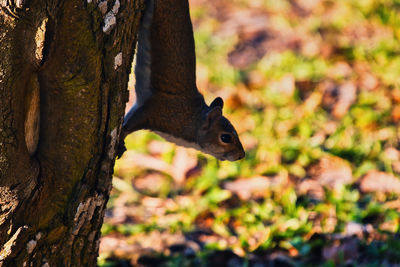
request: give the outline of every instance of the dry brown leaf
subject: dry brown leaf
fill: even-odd
[[[393,171],[398,174],[400,174],[400,161],[396,161],[398,162],[393,162],[392,165]]]
[[[267,82],[266,80],[266,76],[258,70],[253,70],[247,74],[247,76],[245,79],[245,85],[251,90],[255,90],[259,89],[264,86]]]
[[[165,184],[166,180],[165,176],[157,172],[152,172],[148,173],[143,176],[136,177],[133,181],[134,186],[138,191],[149,194],[154,194],[159,193]]]
[[[262,176],[257,176],[250,178],[241,178],[224,184],[224,188],[228,190],[237,194],[241,199],[246,200],[250,199],[252,197],[258,196],[262,196],[273,187],[282,186],[288,183],[288,178],[287,174],[280,174],[272,177]]]
[[[295,85],[298,90],[299,94],[299,95],[303,101],[304,100],[307,99],[309,96],[314,90],[317,83],[314,81],[312,81],[307,79],[305,80],[296,80]]]
[[[118,237],[116,237],[109,235],[101,238],[100,243],[100,253],[103,253],[107,251],[113,251],[120,247],[125,247],[129,246],[126,241],[126,240],[121,239]]]
[[[316,181],[308,179],[302,181],[298,184],[296,188],[299,195],[307,195],[311,198],[317,200],[323,200],[325,197],[325,193],[322,186]]]
[[[354,222],[348,222],[345,226],[344,231],[344,235],[348,237],[352,236],[356,236],[360,239],[364,238],[364,234],[370,235],[374,230],[371,224],[364,225]]]
[[[389,202],[384,203],[384,207],[388,209],[394,209],[398,211],[399,213],[400,211],[400,199],[396,199],[398,200],[387,201]]]
[[[384,150],[384,154],[385,158],[386,158],[392,161],[399,161],[400,159],[400,151],[393,147],[389,147]]]
[[[329,77],[334,78],[338,78],[347,77],[351,76],[352,72],[352,69],[348,63],[343,61],[340,61],[336,63],[329,69],[328,73]]]
[[[315,10],[323,1],[321,0],[296,0],[295,3],[303,9],[309,12],[311,12]]]
[[[151,210],[149,211],[154,211],[157,209],[165,209],[164,206],[164,204],[165,200],[161,198],[154,197],[150,197],[146,196],[142,198],[142,204],[144,208]]]
[[[161,172],[167,173],[168,174],[172,174],[172,171],[171,166],[164,161],[158,158],[135,152],[136,151],[127,151],[124,153],[125,157],[124,162],[125,160],[125,166],[129,166],[129,168],[132,168],[132,166],[140,167]]]
[[[312,93],[311,93],[304,102],[304,103],[301,108],[302,111],[307,114],[311,114],[312,113],[317,109],[321,102],[322,98],[322,96],[320,92],[316,91]]]
[[[385,221],[380,224],[379,226],[379,230],[393,233],[397,233],[396,232],[398,228],[399,224],[397,220],[388,220],[390,221]]]
[[[248,178],[241,178],[231,182],[227,182],[224,184],[224,188],[237,194],[240,198],[245,200],[250,199],[251,196],[256,193],[260,194],[268,190],[269,190],[270,185],[270,181],[267,177],[261,176],[256,176],[258,177]]]
[[[376,89],[379,85],[379,79],[374,75],[368,72],[366,72],[362,74],[359,81],[359,87],[362,89],[371,90],[369,91]]]
[[[154,156],[158,156],[166,152],[172,148],[174,146],[170,143],[165,141],[155,140],[151,140],[153,141],[150,141],[147,147],[150,154]]]
[[[395,122],[399,122],[400,120],[400,105],[398,105],[394,106],[394,107],[391,114],[392,118],[393,121]]]
[[[304,37],[303,42],[301,45],[301,52],[304,56],[309,57],[314,57],[318,56],[321,52],[321,40],[318,38],[305,38]]]
[[[324,156],[315,164],[310,167],[309,172],[310,178],[316,181],[323,186],[327,187],[331,189],[335,189],[344,185],[350,184],[353,180],[351,167],[348,162],[338,157],[330,156]]]
[[[355,101],[356,99],[357,89],[354,83],[352,82],[347,82],[343,84],[338,88],[339,93],[339,97],[337,102],[335,104],[332,113],[335,117],[340,118],[342,118],[348,111],[350,107]]]
[[[195,152],[182,147],[177,147],[175,153],[172,166],[172,175],[174,179],[174,181],[178,184],[183,184],[190,170],[194,169],[197,165],[198,161],[197,162],[197,157]]]
[[[243,93],[239,92],[237,93],[239,94],[231,94],[227,97],[224,98],[225,105],[226,105],[235,109],[241,107],[244,103],[243,98],[242,100]],[[238,86],[238,91],[245,90],[242,88],[239,87],[241,86]]]
[[[318,86],[318,90],[323,93],[323,97],[322,101],[324,108],[331,112],[336,118],[340,118],[344,116],[348,111],[351,105],[356,101],[357,93],[357,88],[353,81],[348,81],[340,85],[337,84],[331,80],[326,80]]]
[[[400,88],[396,88],[397,89],[393,89],[391,92],[392,98],[396,103],[400,103]]]
[[[121,192],[118,196],[114,201],[113,206],[114,206],[111,210],[107,210],[106,212],[105,219],[108,223],[116,225],[117,224],[123,223],[129,221],[138,221],[137,216],[141,217],[139,216],[141,215],[140,208],[134,207],[128,207],[127,204],[133,200],[131,192]]]
[[[246,151],[254,149],[258,146],[259,142],[259,139],[253,135],[248,134],[244,134],[240,136],[241,141]]]
[[[270,86],[270,90],[275,91],[273,92],[278,92],[286,96],[286,97],[290,97],[293,95],[295,88],[295,80],[294,76],[290,74],[287,74],[284,76],[279,80],[271,83]]]
[[[400,179],[392,174],[375,170],[371,170],[365,175],[361,178],[360,183],[360,190],[364,193],[378,192],[385,193],[400,193]]]

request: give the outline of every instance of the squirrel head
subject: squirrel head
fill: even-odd
[[[197,137],[198,143],[204,152],[213,156],[220,160],[224,160],[235,161],[241,159],[245,156],[245,153],[236,131],[230,122],[222,115],[223,101],[221,97],[217,97],[211,104],[202,122],[201,122]]]

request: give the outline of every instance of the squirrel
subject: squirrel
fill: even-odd
[[[190,17],[188,0],[146,0],[138,35],[138,44],[135,69],[136,83],[135,87],[136,95],[136,102],[126,115],[123,122],[118,150],[118,158],[126,151],[124,140],[129,133],[142,129],[149,129],[169,141],[185,147],[190,147],[211,155],[220,160],[235,161],[244,158],[245,153],[236,131],[230,122],[222,115],[223,101],[220,97],[215,98],[209,106],[205,103],[203,95],[198,91],[196,84],[196,67],[195,48],[192,25]]]

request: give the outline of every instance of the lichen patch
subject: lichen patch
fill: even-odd
[[[116,19],[115,14],[111,11],[110,11],[105,15],[104,22],[103,31],[104,33],[109,34],[116,24]]]
[[[40,232],[38,232],[35,236],[36,240],[40,240],[41,236],[42,238],[42,233]]]
[[[99,8],[102,14],[105,15],[107,11],[107,1],[101,1],[98,5]]]
[[[97,194],[94,196],[89,198],[84,202],[82,202],[78,205],[76,213],[74,217],[74,221],[75,225],[73,229],[72,230],[72,235],[76,236],[79,232],[79,231],[84,224],[86,222],[90,221],[92,218],[96,207],[101,206],[104,202],[104,196],[101,194]]]
[[[22,9],[25,2],[25,0],[16,0],[15,3],[16,7],[20,9]]]
[[[36,46],[35,53],[35,57],[38,61],[40,63],[43,59],[43,52],[45,39],[46,27],[48,20],[47,18],[44,18],[41,24],[37,29],[35,37],[35,42]]]
[[[98,4],[99,8],[103,15],[105,14],[103,30],[106,34],[109,34],[116,24],[116,15],[118,14],[120,6],[120,4],[119,0],[116,0],[111,10],[107,13],[107,1],[103,1]]]
[[[120,3],[119,0],[116,0],[113,6],[112,11],[115,15],[118,13],[120,7]]]
[[[115,150],[117,141],[117,128],[114,128],[111,132],[111,136],[110,149],[108,151],[108,156],[111,160],[113,158],[115,154]]]
[[[122,65],[122,52],[121,52],[117,54],[114,59],[114,69],[116,69]]]
[[[35,247],[36,247],[37,241],[35,240],[30,240],[27,244],[27,250],[28,254],[31,254]]]

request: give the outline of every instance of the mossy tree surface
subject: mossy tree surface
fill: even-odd
[[[33,0],[19,1],[0,1],[0,266],[96,266],[100,231],[105,207],[109,194],[116,147],[127,94],[127,83],[136,40],[137,28],[143,1],[133,0],[98,1],[94,0]]]

